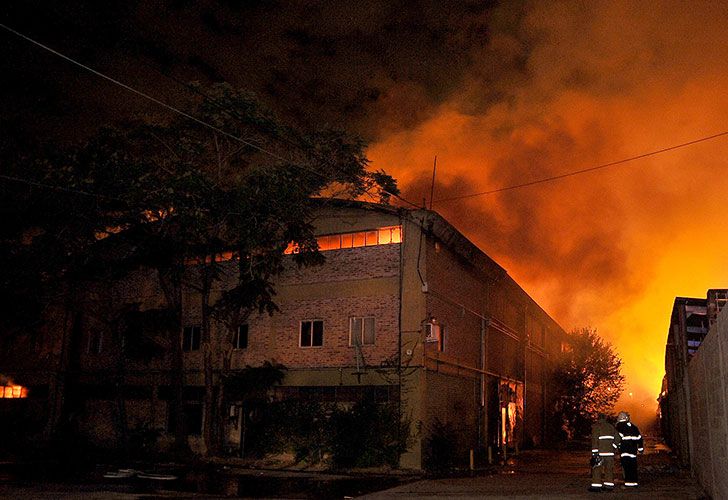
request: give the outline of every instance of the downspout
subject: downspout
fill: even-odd
[[[692,474],[695,475],[695,464],[693,458],[695,455],[693,447],[693,433],[692,410],[692,406],[689,375],[687,362],[683,370],[683,377],[682,384],[683,388],[685,412],[687,427],[687,436],[686,434],[688,448],[687,453],[688,453],[687,462],[691,469]]]
[[[404,217],[400,216],[401,237],[400,240],[399,265],[399,271],[398,275],[399,287],[398,318],[399,323],[398,328],[397,380],[398,388],[397,407],[398,423],[402,422],[402,366],[402,324],[403,320],[402,316],[403,310],[402,306],[403,300],[403,283],[404,261],[404,250],[406,235],[404,235],[405,221]]]
[[[687,430],[686,436],[687,444],[687,464],[690,466],[691,472],[694,476],[695,472],[693,457],[694,457],[693,440],[693,433],[690,384],[689,377],[689,370],[688,366],[689,360],[687,349],[687,339],[685,335],[687,328],[684,308],[681,317],[681,323],[683,335],[681,335],[681,343],[680,347],[682,362],[682,378],[681,382],[683,395],[683,402],[685,410],[685,415]]]
[[[523,408],[521,418],[522,419],[521,426],[521,436],[516,436],[516,454],[518,454],[519,444],[519,440],[523,438],[525,434],[525,428],[526,418],[525,418],[528,401],[527,394],[527,373],[528,355],[530,340],[528,333],[524,327],[524,333],[526,336],[524,351],[524,359],[523,382]]]
[[[491,446],[489,441],[490,433],[489,411],[487,397],[487,380],[485,372],[482,377],[484,382],[483,389],[483,399],[485,400],[484,411],[484,420],[485,440],[484,440],[488,450],[489,463],[491,463]],[[490,320],[483,317],[480,318],[483,323],[484,333],[484,344],[483,348],[484,352],[484,365],[483,370],[488,372],[488,366],[489,338],[487,329],[490,325]]]
[[[487,354],[486,351],[486,320],[481,318],[480,332],[481,370],[483,371],[480,375],[480,424],[478,427],[478,441],[480,446],[484,447],[487,434],[485,430],[488,424],[487,413],[485,406],[486,399],[485,388],[486,380],[484,371],[487,370],[486,365]]]

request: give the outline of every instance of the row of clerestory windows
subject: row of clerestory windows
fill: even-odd
[[[382,245],[402,243],[402,230],[401,226],[388,226],[366,231],[323,235],[316,237],[319,250],[324,251]],[[298,248],[296,244],[291,243],[285,251],[285,254],[293,254],[298,252]]]
[[[402,226],[387,226],[372,230],[316,236],[319,251],[325,251],[372,246],[395,244],[402,243]],[[215,262],[224,262],[239,258],[234,251],[225,251],[214,255]],[[198,265],[204,262],[210,262],[211,257],[194,257],[186,259],[185,263],[189,265]],[[283,253],[287,255],[298,253],[299,249],[298,245],[290,243]]]

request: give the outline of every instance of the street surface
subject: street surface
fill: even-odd
[[[511,466],[502,467],[498,474],[479,477],[452,479],[431,479],[419,481],[364,496],[365,499],[430,498],[450,498],[467,499],[471,498],[546,499],[583,499],[593,498],[630,499],[634,498],[655,499],[708,499],[687,471],[678,469],[674,460],[670,458],[669,450],[654,440],[648,439],[645,445],[645,454],[639,457],[640,486],[636,489],[625,490],[621,488],[621,469],[617,467],[616,475],[616,488],[611,492],[591,493],[586,490],[590,484],[589,449],[580,452],[568,451],[535,450],[522,453]]]
[[[232,470],[225,480],[230,482],[231,487],[218,488],[218,494],[173,491],[162,488],[146,492],[123,490],[108,483],[91,482],[82,484],[56,483],[0,483],[0,499],[105,500],[162,499],[283,498],[332,498],[397,499],[406,498],[429,499],[434,498],[555,499],[606,498],[621,499],[708,499],[687,471],[678,469],[666,448],[649,439],[646,443],[646,453],[639,458],[640,486],[637,490],[621,490],[621,469],[617,469],[617,488],[611,493],[588,493],[587,489],[590,483],[589,450],[570,451],[532,450],[522,453],[508,465],[496,467],[497,473],[470,477],[416,480],[387,490],[386,481],[374,477],[292,472],[293,471]],[[252,475],[271,487],[264,489],[256,488],[251,480]],[[321,484],[326,483],[326,487],[310,488],[311,481]],[[361,496],[361,492],[374,491],[379,487],[383,490]]]

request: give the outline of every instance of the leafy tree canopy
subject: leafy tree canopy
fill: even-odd
[[[625,378],[621,372],[621,360],[614,351],[613,347],[599,336],[595,329],[586,327],[572,331],[568,337],[568,347],[559,362],[554,374],[554,382],[556,393],[555,422],[559,425],[565,426],[567,431],[575,437],[582,437],[589,434],[591,425],[600,413],[609,414],[622,393]]]
[[[240,282],[227,299],[236,305],[270,307],[274,291],[269,279],[281,270],[283,248],[293,240],[303,251],[295,257],[303,264],[319,261],[312,225],[311,198],[327,194],[351,198],[374,192],[383,202],[397,189],[394,180],[383,172],[368,172],[364,142],[342,131],[325,129],[305,134],[285,126],[248,93],[220,83],[201,91],[185,110],[205,124],[179,115],[165,123],[134,122],[104,129],[86,143],[62,149],[48,147],[46,151],[1,152],[6,174],[0,186],[3,192],[1,208],[5,224],[0,235],[0,284],[3,294],[26,298],[47,294],[59,282],[71,278],[83,280],[144,265],[159,269],[175,269],[194,256],[209,255],[233,249],[241,262]],[[38,310],[33,308],[15,313],[17,322],[23,323]],[[12,297],[4,297],[3,304],[13,303]]]

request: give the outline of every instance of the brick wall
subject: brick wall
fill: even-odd
[[[468,261],[444,244],[428,239],[424,252],[426,252],[427,310],[445,328],[444,352],[437,355],[442,359],[454,361],[458,365],[479,369],[483,368],[502,377],[526,381],[523,428],[526,434],[516,438],[537,443],[543,442],[544,411],[549,397],[546,383],[551,365],[544,350],[556,356],[564,331],[511,279],[494,262],[484,259]],[[441,409],[433,412],[432,408],[446,408],[459,404],[472,414],[460,414],[463,436],[476,436],[480,401],[479,383],[471,380],[480,376],[475,372],[466,373],[458,368],[451,377],[458,376],[461,380],[453,385],[455,389],[441,390],[438,385],[431,385],[432,378],[429,373],[427,394],[430,418],[442,418]],[[499,412],[491,402],[499,396],[486,388],[485,400],[490,414],[482,416],[483,434],[490,436],[490,444],[497,444],[496,426]],[[481,357],[481,318],[479,314],[495,321],[486,328],[486,357],[484,366]],[[429,368],[441,371],[445,364],[431,363]],[[529,339],[537,349],[526,349]]]
[[[259,366],[263,361],[272,359],[290,368],[352,366],[356,364],[354,347],[349,346],[349,317],[375,316],[375,345],[362,345],[362,351],[367,364],[377,366],[387,358],[396,354],[398,346],[398,297],[394,295],[379,296],[323,298],[310,300],[297,300],[281,304],[281,311],[274,316],[256,316],[249,321],[249,348],[233,352],[233,368],[241,368],[246,365]],[[320,319],[324,322],[323,347],[299,347],[300,321],[308,319]]]
[[[690,397],[689,406],[690,414],[689,433],[692,437],[691,456],[691,465],[701,484],[712,498],[728,498],[728,421],[728,310],[722,310],[717,322],[706,337],[697,352],[689,362],[687,373]],[[685,426],[686,419],[681,421]]]
[[[285,270],[276,282],[278,294],[274,299],[281,310],[273,315],[255,313],[248,319],[249,329],[248,348],[232,350],[231,365],[233,369],[260,365],[267,360],[274,360],[289,367],[334,367],[355,365],[354,348],[349,345],[349,317],[375,316],[375,345],[362,346],[365,363],[378,365],[398,352],[399,302],[397,283],[400,244],[393,244],[324,252],[325,264],[301,269],[288,256]],[[119,348],[117,339],[105,321],[113,304],[140,302],[142,310],[164,307],[165,302],[155,276],[141,270],[118,282],[108,297],[94,296],[94,307],[88,309],[83,318],[83,337],[80,341],[82,364],[86,369],[101,370],[114,367]],[[324,320],[324,339],[322,347],[299,347],[300,321],[308,319]],[[212,343],[219,352],[215,362],[216,367],[222,367],[222,355],[230,349],[233,334],[224,324],[212,322]],[[200,295],[191,289],[183,295],[184,325],[199,325],[201,321]],[[169,367],[169,356],[141,363],[129,362],[129,370],[164,369]],[[186,369],[197,370],[202,368],[202,353],[198,351],[185,353]],[[89,337],[103,330],[103,348],[101,353],[88,352]],[[212,301],[225,289],[232,286],[233,279],[214,284]],[[223,265],[228,268],[227,276],[234,276],[236,263],[231,262]],[[306,293],[291,293],[300,290],[304,285]]]
[[[371,278],[396,276],[399,271],[399,244],[352,248],[322,252],[327,262],[322,266],[299,268],[290,256],[287,260],[285,271],[278,283],[282,285],[291,285],[305,283],[338,282]]]

